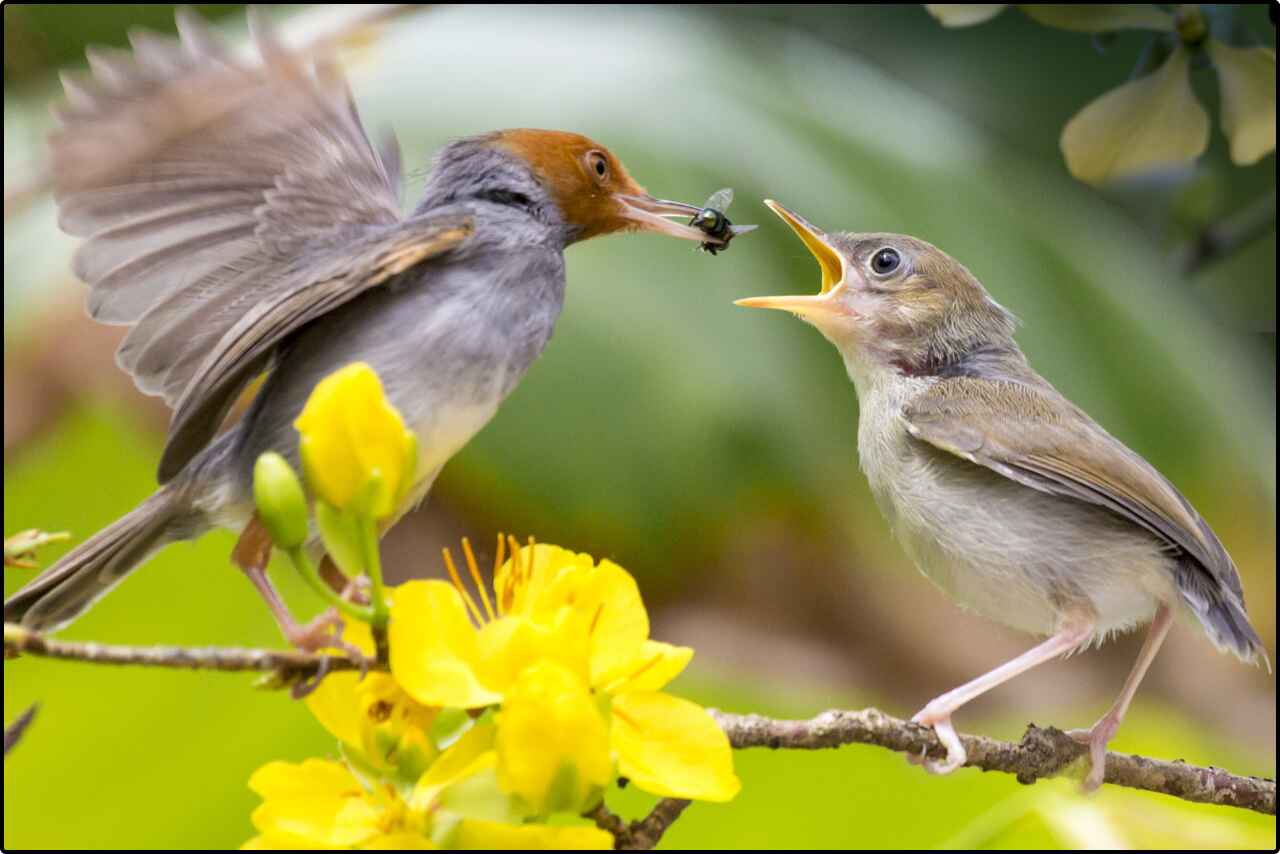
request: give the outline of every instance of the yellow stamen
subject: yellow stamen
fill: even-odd
[[[503,532],[497,533],[497,546],[495,552],[493,575],[496,584],[498,572],[504,561],[505,553],[505,542]],[[504,590],[500,591],[495,588],[496,605],[500,614],[505,613],[510,607],[509,599],[506,599],[506,590],[510,583],[504,584]]]
[[[484,625],[485,621],[472,597],[462,583],[461,578],[453,561],[450,551],[446,546],[442,551],[445,564],[453,584],[464,600],[470,612],[478,625]]]
[[[486,612],[490,620],[497,619],[481,576],[478,565],[468,538],[462,537],[462,544],[469,570],[482,600]]]

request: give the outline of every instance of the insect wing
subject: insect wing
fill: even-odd
[[[703,207],[717,210],[723,214],[732,203],[734,196],[732,188],[726,187],[714,192],[707,200]]]

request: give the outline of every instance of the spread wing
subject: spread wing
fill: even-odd
[[[1239,575],[1225,548],[1187,500],[1152,466],[1097,425],[1088,416],[1050,388],[969,377],[944,379],[911,401],[903,410],[909,433],[916,438],[1033,489],[1101,506],[1147,530],[1172,549],[1187,555],[1216,587],[1224,588],[1243,600]]]
[[[473,224],[468,216],[440,216],[406,223],[387,234],[375,234],[355,245],[349,245],[323,259],[313,259],[291,285],[255,303],[217,342],[191,378],[186,391],[177,402],[159,469],[161,483],[173,477],[210,441],[243,387],[267,367],[280,344],[304,325],[400,273],[454,248],[473,232]]]
[[[341,71],[327,61],[308,61],[284,48],[260,19],[250,16],[259,61],[239,61],[193,13],[180,11],[178,40],[143,32],[131,33],[132,52],[90,50],[88,74],[63,76],[66,101],[57,112],[62,127],[50,137],[56,198],[62,229],[86,239],[73,259],[76,274],[90,285],[89,310],[99,321],[133,326],[116,357],[142,391],[162,397],[177,410],[160,477],[168,479],[212,436],[231,401],[289,331],[386,277],[406,256],[422,260],[460,240],[457,222],[401,231],[397,156],[379,154],[363,129]]]

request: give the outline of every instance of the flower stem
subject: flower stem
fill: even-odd
[[[387,635],[389,616],[385,593],[376,523],[374,519],[363,516],[360,520],[360,536],[365,568],[372,583],[370,594],[372,616],[370,622],[376,650],[377,661],[387,663],[389,655],[389,645]]]
[[[287,551],[295,567],[312,588],[327,602],[340,612],[363,622],[372,623],[375,615],[374,609],[350,602],[333,591],[321,577],[317,569],[307,556],[301,546]]]

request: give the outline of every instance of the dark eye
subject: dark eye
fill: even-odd
[[[873,271],[878,275],[886,275],[894,271],[900,266],[901,260],[899,253],[894,249],[886,247],[878,250],[873,256],[871,260],[871,266]]]
[[[591,152],[588,156],[588,164],[597,177],[603,179],[608,175],[609,169],[607,159],[603,153],[598,152]]]

